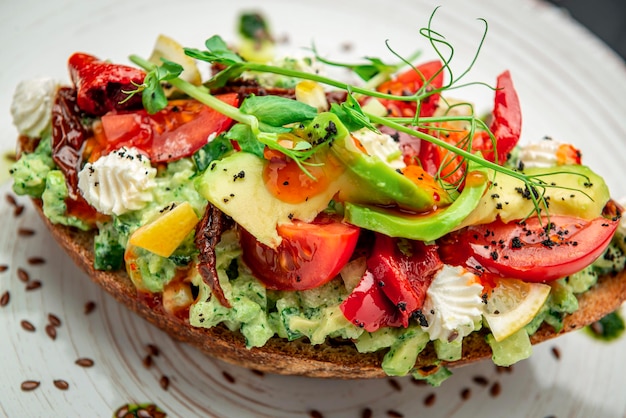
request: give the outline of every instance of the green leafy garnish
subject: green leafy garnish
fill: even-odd
[[[153,114],[161,110],[167,106],[168,101],[161,84],[164,81],[168,81],[176,78],[182,73],[183,68],[180,64],[161,58],[163,64],[160,66],[153,65],[147,73],[143,83],[140,85],[136,85],[137,89],[133,91],[124,92],[129,95],[122,102],[129,100],[135,94],[142,93],[142,104],[148,113]]]

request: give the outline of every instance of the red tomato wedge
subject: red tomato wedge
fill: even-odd
[[[547,218],[542,218],[543,226],[536,217],[521,223],[511,222],[507,224],[500,221],[483,225],[471,226],[448,235],[439,241],[441,259],[446,263],[463,266],[508,278],[515,278],[531,282],[545,282],[564,277],[582,270],[602,254],[610,242],[618,226],[619,220],[599,217],[590,221],[568,216],[550,216],[550,227],[546,233]]]
[[[150,114],[144,110],[133,112],[114,112],[106,114],[101,118],[103,138],[98,140],[106,153],[122,147],[137,147],[148,154],[152,162],[171,162],[189,156],[205,145],[212,134],[219,134],[231,126],[232,120],[207,106],[195,100],[174,100],[169,102],[168,106],[155,114]],[[233,93],[215,96],[229,105],[238,105],[238,95]]]
[[[250,268],[256,277],[262,281],[268,289],[283,290],[305,290],[314,288],[322,285],[333,279],[351,258],[358,240],[360,229],[356,227],[326,215],[320,215],[311,224],[295,220],[291,223],[279,225],[277,229],[282,241],[276,250],[258,242],[251,234],[244,230],[240,229],[240,240],[243,252],[243,260]]]

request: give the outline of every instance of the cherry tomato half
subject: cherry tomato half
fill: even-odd
[[[326,215],[321,215],[312,222],[308,223],[296,220],[288,224],[279,225],[277,229],[282,241],[278,248],[273,249],[258,242],[251,234],[244,230],[240,229],[240,240],[243,252],[243,260],[250,268],[256,277],[260,279],[269,289],[284,290],[303,290],[315,288],[333,279],[350,259],[356,246],[360,232],[359,228]]]
[[[170,102],[166,108],[154,114],[150,114],[143,110],[132,112],[112,112],[105,115],[101,118],[102,125],[101,138],[97,138],[100,145],[103,149],[103,153],[107,153],[123,146],[139,148],[148,154],[152,162],[168,162],[189,156],[206,144],[210,135],[220,133],[229,128],[232,123],[231,119],[195,100],[176,100]],[[238,97],[236,93],[215,96],[229,105],[237,105]]]
[[[501,277],[514,278],[534,282],[545,282],[564,277],[582,270],[602,254],[611,241],[619,222],[618,220],[599,217],[592,220],[585,220],[568,216],[550,216],[549,229],[545,229],[548,223],[547,217],[542,219],[543,225],[539,221],[539,217],[531,218],[521,223],[510,222],[506,224],[498,220],[490,224],[471,226],[448,235],[439,241],[441,259],[446,263],[468,267],[479,272],[485,271]]]

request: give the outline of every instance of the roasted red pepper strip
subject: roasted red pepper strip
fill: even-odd
[[[419,65],[414,69],[412,68],[402,73],[395,79],[385,82],[378,86],[377,90],[384,93],[393,94],[398,96],[415,94],[427,82],[426,90],[431,91],[442,87],[444,79],[444,75],[441,61],[435,60]],[[413,101],[400,101],[383,99],[379,101],[388,108],[392,116],[409,117],[413,117],[417,110],[417,104]],[[428,117],[433,115],[437,107],[440,96],[438,92],[433,94],[423,99],[420,104],[419,117]]]
[[[426,296],[426,291],[432,280],[433,275],[442,265],[437,252],[437,245],[426,245],[420,241],[402,240],[395,239],[378,233],[375,243],[372,256],[367,260],[367,266],[377,280],[383,283],[382,291],[393,304],[397,310],[403,326],[407,326],[412,313],[422,307]]]
[[[371,272],[366,271],[359,284],[343,303],[339,306],[347,320],[369,332],[374,332],[383,326],[397,327],[402,324],[399,318],[397,310],[391,301],[384,294],[379,283]]]
[[[77,91],[77,103],[81,110],[90,115],[100,116],[111,110],[121,110],[141,107],[141,95],[136,95],[122,103],[129,96],[122,91],[136,90],[136,85],[142,84],[146,75],[144,71],[129,66],[109,63],[87,54],[81,53],[75,53],[69,58],[68,65],[70,76]]]
[[[426,296],[426,292],[434,275],[442,266],[436,245],[426,245],[420,241],[401,240],[378,234],[371,255],[367,261],[367,270],[358,286],[341,305],[342,312],[348,320],[370,332],[384,326],[402,326],[407,327],[411,318],[420,313]]]
[[[499,164],[503,164],[507,160],[509,152],[514,148],[520,139],[522,123],[521,106],[509,71],[506,71],[498,76],[494,102],[493,119],[490,125],[490,130],[496,138],[496,151],[493,150],[493,144],[488,134],[483,132],[481,145],[476,137],[473,149],[482,151],[484,158],[490,161],[496,161],[496,156]]]

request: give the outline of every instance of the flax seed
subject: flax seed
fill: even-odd
[[[27,259],[28,264],[33,265],[38,265],[45,264],[46,262],[46,260],[44,258],[40,257],[31,257]]]
[[[555,346],[556,347],[553,347],[551,351],[552,351],[553,356],[558,360],[560,359],[561,355],[559,348]]]
[[[498,397],[501,392],[501,386],[499,382],[496,382],[491,386],[490,391],[490,395],[493,397]]]
[[[18,235],[22,237],[29,237],[35,235],[35,230],[28,228],[19,228],[18,231]]]
[[[168,390],[170,382],[170,380],[167,376],[164,375],[160,378],[159,383],[160,385],[163,390]]]
[[[5,264],[1,264],[3,265],[0,265],[0,273],[3,272],[7,271],[9,267],[9,266]]]
[[[395,390],[397,391],[401,391],[402,389],[402,388],[398,381],[394,379],[388,379],[388,382],[391,387]]]
[[[53,340],[55,340],[57,336],[57,332],[55,327],[53,325],[49,324],[45,327],[46,334]]]
[[[75,361],[75,362],[78,366],[85,367],[91,367],[94,365],[94,361],[92,359],[88,358],[80,358]]]
[[[60,390],[67,390],[69,387],[69,383],[64,380],[60,379],[58,379],[53,381],[55,387],[59,389]]]
[[[235,379],[232,375],[225,371],[223,371],[222,374],[225,379],[230,383],[233,384],[235,383]]]
[[[34,332],[36,329],[34,325],[30,322],[26,320],[22,320],[21,323],[22,328],[27,331],[32,332]]]
[[[4,292],[0,298],[0,307],[4,307],[7,306],[10,301],[10,294],[8,290]]]
[[[17,276],[19,280],[26,283],[30,281],[30,276],[28,272],[22,268],[18,268],[17,271]]]
[[[60,327],[62,323],[60,319],[55,315],[51,313],[49,313],[48,316],[48,320],[49,324],[55,327]]]
[[[160,353],[160,350],[156,345],[152,344],[147,344],[147,348],[149,355],[154,357],[158,357]]]
[[[31,380],[27,380],[21,383],[21,390],[24,391],[31,391],[39,387],[40,386],[40,382],[39,381]]]
[[[88,301],[85,305],[84,309],[84,313],[85,315],[89,315],[91,313],[95,310],[96,306],[95,302],[91,301]]]
[[[428,394],[424,400],[424,405],[428,407],[429,407],[433,406],[436,400],[436,394],[434,393],[430,393],[429,396]]]
[[[14,207],[14,217],[19,217],[23,212],[25,208],[26,207],[22,205],[18,205]]]
[[[26,291],[30,291],[34,290],[39,289],[42,285],[41,281],[37,280],[36,280],[28,283],[27,282],[26,288],[25,286]]]

